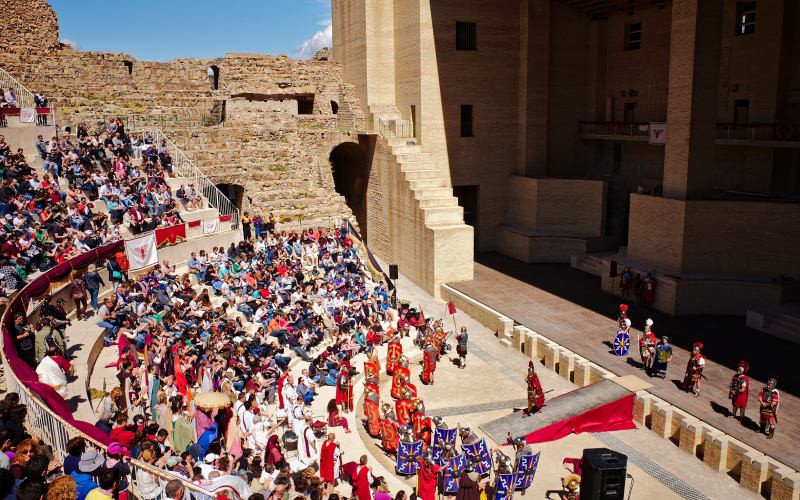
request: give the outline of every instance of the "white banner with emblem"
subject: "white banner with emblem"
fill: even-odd
[[[135,271],[149,266],[154,265],[158,262],[156,240],[155,233],[152,232],[147,235],[125,241],[125,248],[126,254],[130,263],[130,270]]]
[[[19,119],[21,123],[32,123],[35,121],[36,113],[36,108],[20,108],[20,117]]]
[[[649,128],[649,144],[665,144],[667,131],[666,130],[667,122],[651,122]]]

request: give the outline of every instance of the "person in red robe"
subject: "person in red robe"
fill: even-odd
[[[287,379],[289,372],[288,367],[284,369],[284,370],[277,382],[277,391],[279,405],[279,409],[285,409],[285,403],[283,399],[282,389]]]
[[[175,385],[178,391],[181,395],[186,396],[188,388],[187,385],[186,373],[179,355],[175,355],[174,360],[174,377]]]
[[[367,466],[367,455],[362,455],[359,460],[359,464],[355,469],[355,471],[352,477],[353,483],[353,492],[358,499],[359,500],[372,500],[372,493],[370,487],[373,481],[372,473]]]
[[[544,394],[538,376],[535,372],[534,362],[530,361],[529,364],[528,374],[526,378],[528,401],[527,409],[523,414],[523,418],[530,415],[539,410],[544,406]]]
[[[335,485],[339,475],[338,471],[341,452],[339,445],[335,440],[335,434],[330,432],[321,447],[320,462],[320,476],[324,482]]]
[[[420,466],[417,473],[418,480],[417,489],[417,497],[421,500],[435,500],[436,496],[436,488],[438,480],[438,473],[441,467],[432,462],[432,454],[426,451],[426,457],[420,459]]]
[[[749,370],[749,363],[746,361],[740,361],[738,365],[736,374],[733,376],[730,384],[729,397],[732,403],[732,416],[737,419],[737,411],[740,411],[740,419],[744,418],[749,395],[749,378],[746,374]]]

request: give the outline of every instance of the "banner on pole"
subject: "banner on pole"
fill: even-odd
[[[217,232],[219,225],[219,219],[215,218],[216,219],[208,219],[203,221],[203,234],[209,234]]]
[[[455,315],[457,311],[456,308],[455,304],[452,300],[447,303],[447,311],[450,316]]]
[[[539,452],[534,455],[523,455],[520,459],[517,466],[514,489],[518,491],[524,490],[531,486],[537,469],[541,452]]]
[[[482,475],[488,473],[492,467],[492,462],[485,439],[482,438],[481,440],[475,443],[467,445],[462,445],[462,451],[466,454],[468,459],[476,463],[476,471]]]
[[[158,262],[155,232],[147,235],[125,241],[125,252],[130,264],[130,270],[135,271],[149,266],[154,265]]]
[[[666,144],[667,130],[666,131],[667,123],[665,122],[651,122],[649,128],[649,144]]]
[[[414,442],[400,442],[398,447],[397,460],[397,473],[401,475],[409,475],[414,474],[418,471],[419,465],[419,460],[422,456],[423,446],[423,441],[418,441]]]

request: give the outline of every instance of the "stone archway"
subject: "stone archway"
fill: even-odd
[[[226,183],[220,183],[215,186],[221,191],[223,195],[227,197],[236,208],[241,211],[242,209],[244,198],[244,186],[238,184]]]
[[[215,65],[210,65],[207,71],[210,85],[212,90],[218,90],[219,84],[220,71],[219,67]]]
[[[366,154],[358,143],[350,142],[343,142],[332,150],[329,157],[336,192],[344,197],[347,205],[353,213],[358,223],[362,236],[366,239],[367,229],[367,209],[366,196],[369,177],[369,166]]]

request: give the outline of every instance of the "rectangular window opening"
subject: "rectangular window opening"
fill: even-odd
[[[456,22],[456,50],[472,51],[477,50],[476,29],[476,22]]]
[[[635,22],[627,23],[625,29],[625,50],[638,50],[641,48],[642,32],[642,23],[639,21]]]
[[[739,1],[737,4],[736,29],[735,34],[738,36],[752,34],[755,32],[756,13],[756,1],[751,0],[749,1]]]
[[[473,105],[461,105],[460,110],[460,133],[461,137],[473,137]]]

